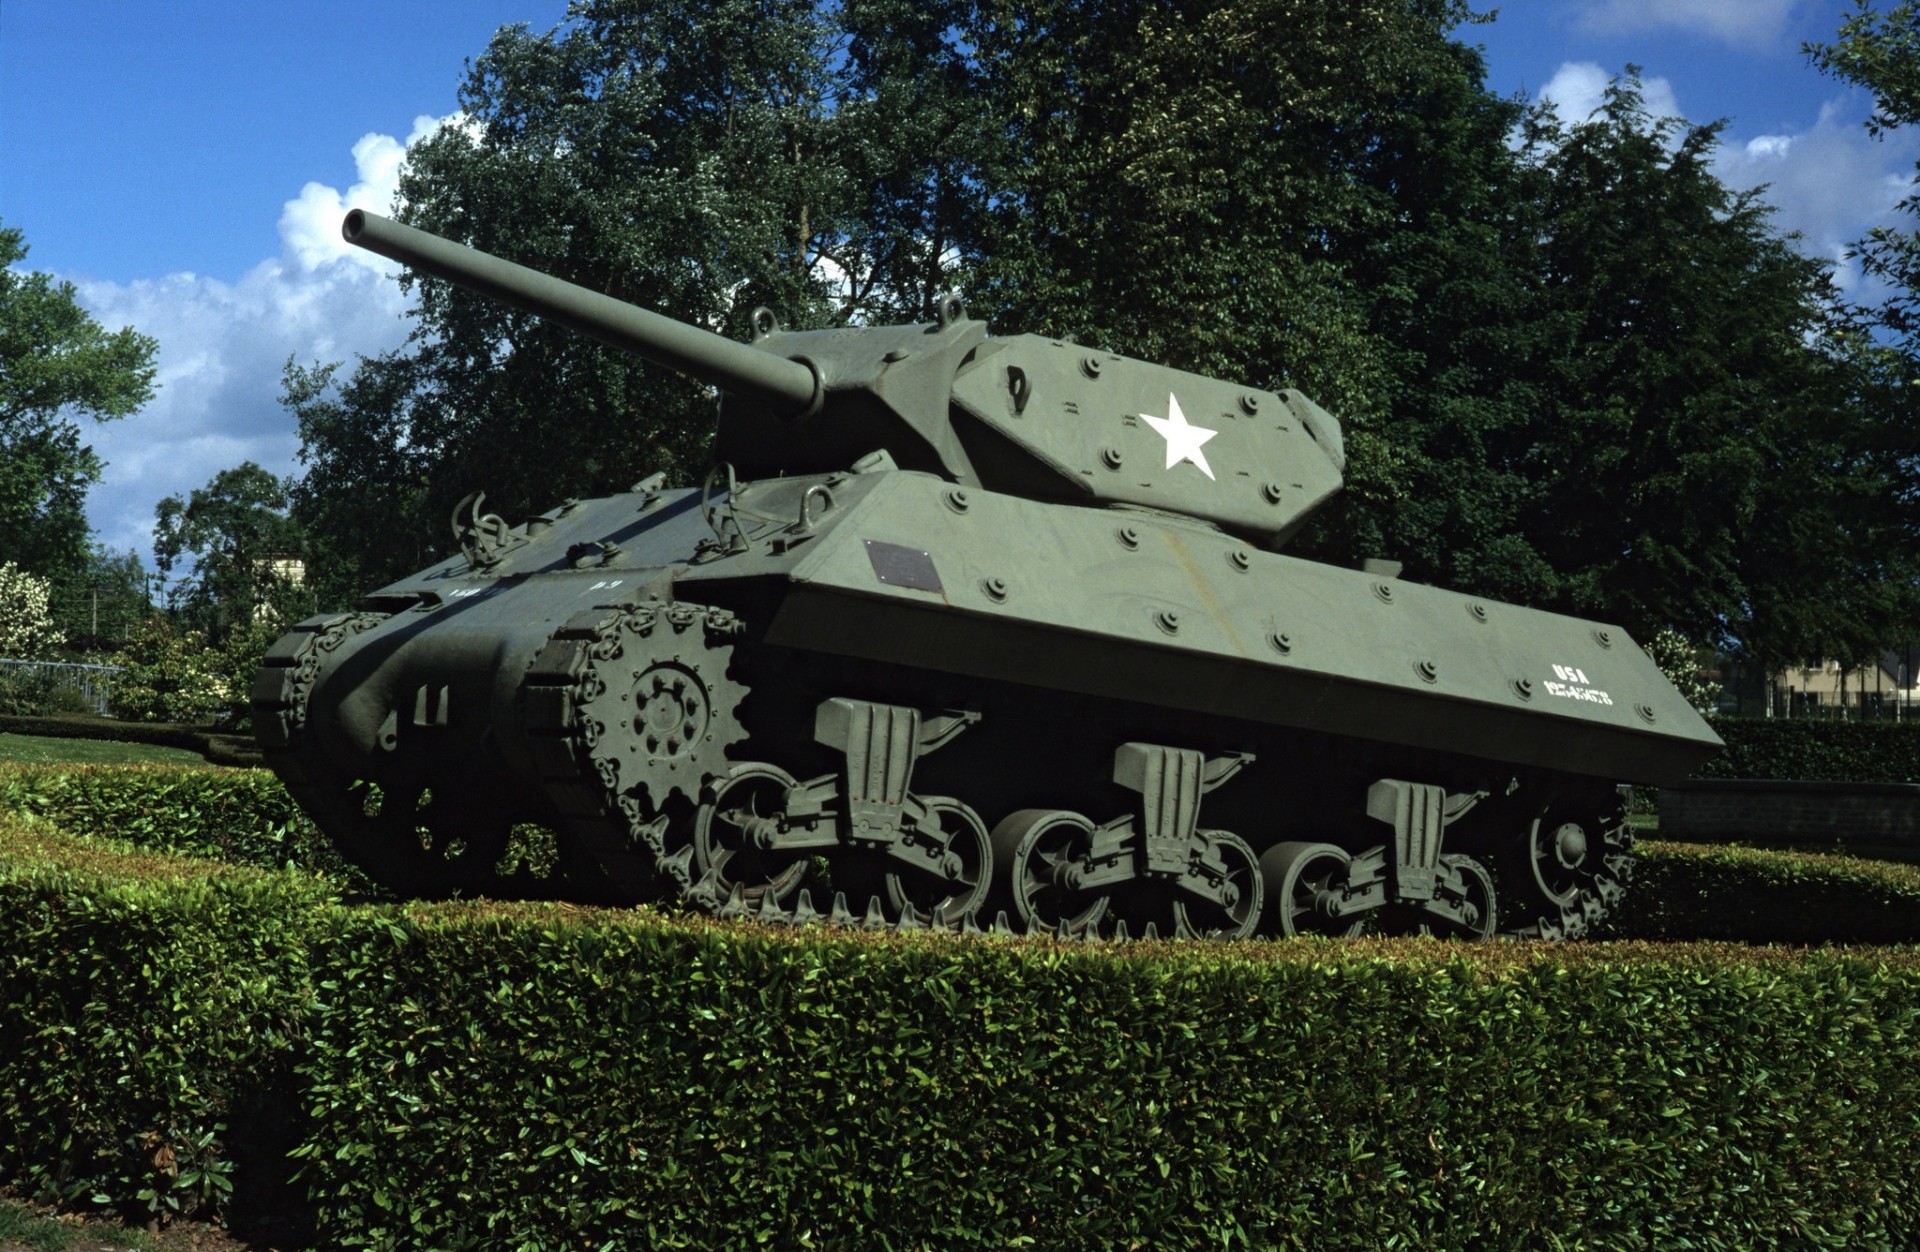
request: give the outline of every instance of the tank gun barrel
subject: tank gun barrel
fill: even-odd
[[[733,395],[763,404],[786,416],[799,416],[816,407],[821,387],[812,367],[775,355],[373,213],[355,209],[347,214],[341,230],[346,241],[412,268],[566,326],[619,349],[713,385]]]

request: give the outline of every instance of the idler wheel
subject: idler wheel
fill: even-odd
[[[991,839],[995,894],[1021,930],[1081,936],[1095,933],[1113,904],[1109,892],[1081,886],[1092,868],[1089,861],[1095,824],[1076,812],[1027,808],[1009,815],[995,827]]]
[[[1221,901],[1202,900],[1181,892],[1176,895],[1172,906],[1176,932],[1180,937],[1234,940],[1252,937],[1261,922],[1265,893],[1262,873],[1251,846],[1237,835],[1227,831],[1201,831],[1200,835],[1207,840],[1209,856],[1226,866],[1226,890]]]
[[[1352,857],[1343,849],[1328,843],[1286,842],[1274,846],[1260,857],[1259,865],[1264,882],[1272,931],[1286,937],[1306,935],[1341,936],[1359,935],[1366,928],[1367,916],[1343,916],[1336,907],[1351,871]]]
[[[805,855],[794,851],[780,851],[765,846],[766,836],[783,827],[788,794],[797,784],[783,769],[765,763],[747,763],[736,766],[726,777],[714,781],[696,814],[694,838],[695,892],[716,911],[738,892],[745,907],[760,910],[769,896],[775,907],[784,907],[803,882],[809,866]]]
[[[923,797],[936,828],[921,827],[910,837],[938,845],[946,873],[938,875],[910,867],[889,870],[884,877],[884,892],[889,919],[899,922],[910,910],[921,919],[958,920],[974,913],[985,901],[990,882],[993,851],[985,823],[971,807],[950,797]]]
[[[1574,905],[1581,886],[1582,873],[1592,849],[1587,831],[1577,822],[1563,821],[1548,827],[1548,823],[1536,822],[1531,833],[1531,866],[1535,885],[1546,899],[1564,905]]]

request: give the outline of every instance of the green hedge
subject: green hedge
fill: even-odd
[[[358,870],[347,864],[272,774],[264,770],[215,770],[202,767],[162,765],[0,765],[0,806],[51,822],[76,835],[118,839],[148,851],[212,858],[266,869],[299,868],[328,877],[353,894],[372,894],[375,889]]]
[[[253,766],[261,765],[262,756],[251,734],[176,723],[140,722],[82,714],[51,716],[0,714],[0,731],[44,737],[132,742],[179,748],[198,753],[214,765]]]
[[[1912,944],[1920,941],[1920,865],[1889,863],[1844,856],[1715,845],[1665,843],[1643,840],[1638,846],[1640,860],[1626,901],[1610,921],[1612,935],[1627,938],[1679,941],[1696,940],[1784,944]]]
[[[0,1092],[0,1179],[69,1203],[94,1203],[161,1216],[227,1206],[239,1162],[253,1152],[262,1179],[285,1172],[269,1155],[287,1150],[294,1040],[312,1008],[306,963],[334,897],[316,879],[165,858],[77,842],[7,815],[0,818]]]
[[[1840,721],[1805,718],[1782,719],[1716,718],[1711,724],[1727,745],[1699,771],[1697,777],[1787,780],[1824,780],[1865,782],[1920,782],[1920,722]]]
[[[337,950],[344,994],[317,1006],[305,1076],[315,1123],[307,1158],[329,1239],[381,1247],[574,1246],[987,1248],[1202,1247],[1619,1248],[1908,1245],[1920,1225],[1920,956],[1631,945],[1453,947],[1419,942],[1087,949],[1030,941],[792,935],[545,913],[438,909],[348,928]]]
[[[341,905],[325,880],[159,856],[0,812],[0,1178],[75,1199],[151,1208],[311,1207],[323,1247],[1147,1247],[1694,1248],[1911,1246],[1920,1239],[1920,951],[1630,942],[1453,946],[1426,940],[1079,946],[1037,940],[799,932],[555,905]],[[1650,934],[1734,925],[1733,891],[1827,891],[1830,936],[1864,934],[1873,915],[1920,919],[1920,872],[1822,858],[1652,844],[1636,887]],[[299,1195],[264,1203],[289,1147],[302,1167]],[[1746,924],[1804,930],[1816,914],[1765,908]]]

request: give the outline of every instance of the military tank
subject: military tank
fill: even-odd
[[[763,308],[742,344],[362,211],[342,227],[349,242],[560,323],[719,388],[717,467],[699,489],[668,489],[658,476],[509,525],[471,494],[452,519],[459,555],[371,593],[357,612],[313,616],[275,643],[251,692],[256,733],[270,764],[344,854],[385,887],[412,895],[545,894],[602,902],[676,899],[707,913],[895,928],[993,928],[1076,936],[1226,937],[1413,932],[1465,938],[1582,936],[1623,900],[1634,863],[1622,783],[1667,783],[1692,771],[1720,742],[1623,629],[1405,582],[1384,562],[1349,570],[1285,555],[1286,541],[1343,486],[1342,426],[1299,391],[1262,391],[1032,334],[997,338],[948,296],[931,324],[787,331]],[[542,880],[514,870],[508,852],[544,838],[557,866]]]

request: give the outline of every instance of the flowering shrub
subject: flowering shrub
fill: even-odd
[[[46,580],[19,569],[12,561],[0,566],[0,657],[20,659],[43,659],[65,641],[50,614],[50,585]]]
[[[112,660],[124,668],[112,691],[113,713],[121,718],[198,724],[232,719],[236,707],[245,705],[253,672],[235,673],[232,659],[225,651],[213,648],[201,631],[178,629],[156,615]]]
[[[1669,627],[1658,632],[1644,647],[1663,673],[1692,707],[1704,713],[1713,711],[1718,695],[1717,686],[1702,673],[1694,645],[1680,632]]]

